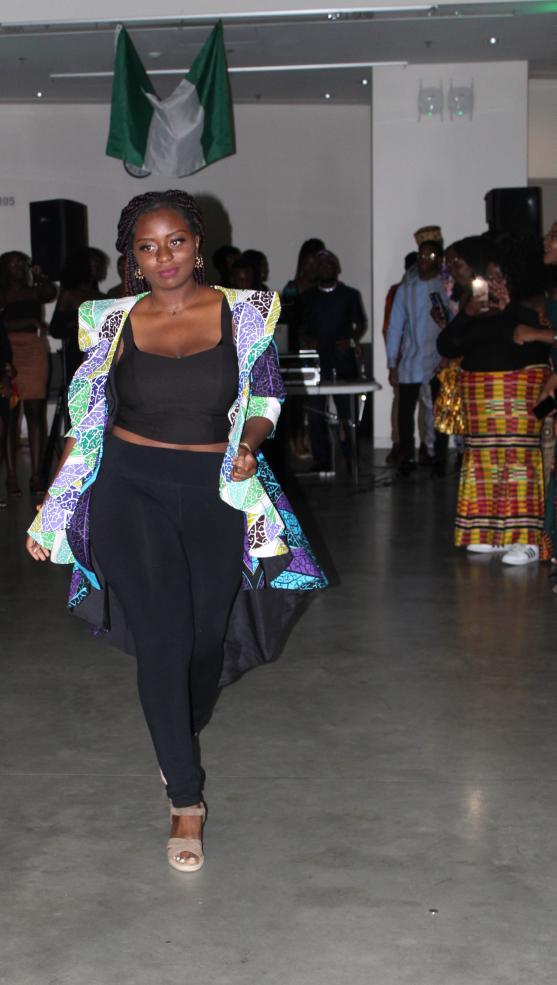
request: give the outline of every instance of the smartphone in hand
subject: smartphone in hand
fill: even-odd
[[[542,420],[557,409],[557,399],[553,396],[549,395],[533,407],[532,410],[537,419]]]
[[[434,291],[429,294],[431,305],[431,316],[438,326],[438,327],[442,328],[446,326],[449,320],[449,312],[447,306],[440,293],[436,291]]]
[[[474,299],[480,303],[480,311],[489,311],[489,289],[487,279],[483,277],[475,277],[472,281],[472,294]]]

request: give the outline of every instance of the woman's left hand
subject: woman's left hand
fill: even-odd
[[[550,345],[554,337],[553,330],[549,328],[536,328],[522,324],[518,324],[514,330],[513,339],[515,343],[520,345],[532,342],[541,342]]]
[[[243,481],[252,477],[257,472],[257,461],[254,455],[246,450],[244,447],[240,447],[234,462],[232,477],[233,481]]]
[[[505,310],[510,302],[510,297],[506,281],[501,275],[488,278],[488,287],[490,307],[500,310]]]
[[[514,330],[513,337],[515,344],[521,345],[533,341],[533,331],[529,326],[522,324],[517,324]]]

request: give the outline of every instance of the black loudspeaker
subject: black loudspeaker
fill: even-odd
[[[486,219],[490,232],[530,233],[541,238],[542,232],[542,209],[541,188],[536,186],[529,187],[505,188],[494,189],[488,192],[485,197],[486,207]]]
[[[88,225],[87,206],[70,200],[56,199],[30,203],[31,250],[33,263],[38,264],[46,275],[52,280],[59,280],[62,269],[68,257],[80,249],[88,245]]]

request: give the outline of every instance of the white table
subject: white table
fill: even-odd
[[[350,441],[353,480],[357,485],[359,481],[359,473],[356,429],[362,418],[368,394],[381,390],[383,386],[374,380],[361,379],[349,382],[340,382],[324,381],[317,385],[311,385],[300,382],[291,382],[285,381],[285,387],[288,395],[295,396],[323,396],[346,395],[350,397],[350,418],[348,422]]]

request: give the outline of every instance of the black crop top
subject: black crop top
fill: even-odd
[[[212,348],[178,358],[143,352],[136,347],[133,337],[133,330],[130,315],[126,320],[122,333],[123,351],[115,370],[115,385],[118,401],[118,409],[115,424],[130,432],[154,440],[172,444],[209,444],[227,442],[230,426],[227,414],[237,395],[238,383],[238,362],[233,338],[231,313],[227,301],[223,298],[221,313],[221,341]]]

